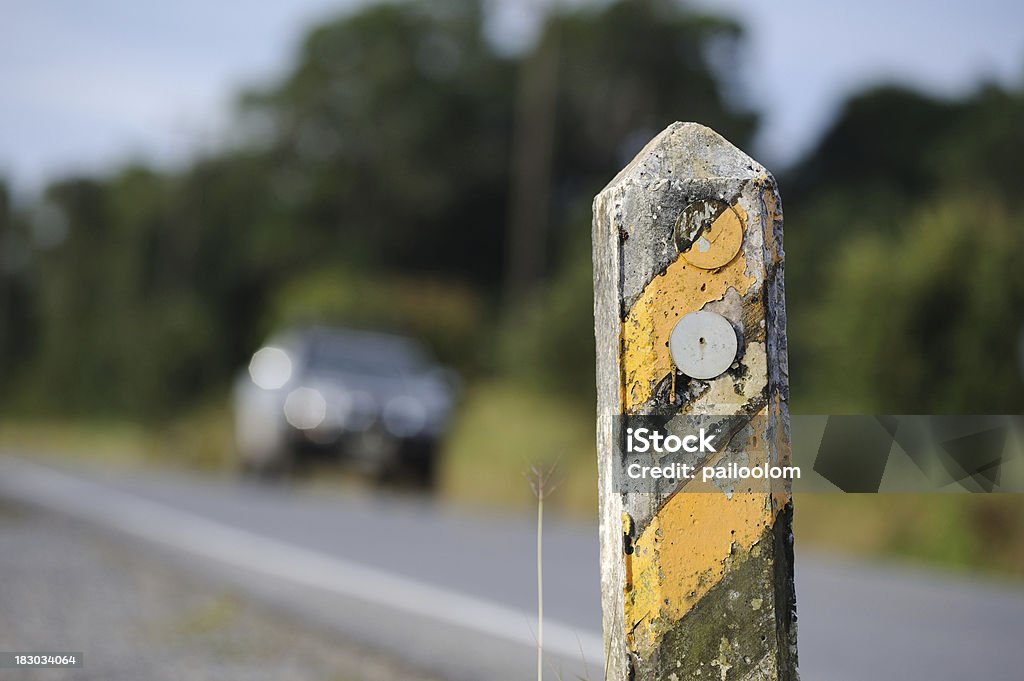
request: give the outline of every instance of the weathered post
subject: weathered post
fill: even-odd
[[[651,141],[595,199],[593,233],[597,361],[601,568],[606,678],[612,681],[715,679],[797,680],[796,626],[789,480],[752,479],[731,473],[709,482],[701,477],[701,468],[739,462],[749,467],[789,465],[788,378],[783,282],[782,217],[779,193],[769,172],[708,127],[676,122]],[[730,452],[696,454],[689,460],[698,472],[643,488],[624,475],[626,422],[649,415],[661,416],[673,433],[700,418],[729,417],[744,425],[730,430]]]

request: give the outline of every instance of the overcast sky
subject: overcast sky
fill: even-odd
[[[352,7],[359,0],[281,0],[175,0],[171,2],[134,2],[127,0],[0,0],[0,171],[20,192],[34,191],[50,178],[71,172],[103,170],[133,158],[173,165],[200,149],[216,147],[229,128],[231,101],[240,86],[265,80],[285,70],[306,27],[340,8]],[[1015,86],[1024,83],[1024,0],[695,0],[697,5],[736,16],[748,29],[747,70],[742,76],[751,104],[764,113],[764,126],[753,153],[770,166],[791,162],[816,139],[847,92],[878,80],[897,81],[950,97],[969,92],[985,79]],[[492,31],[508,45],[526,39],[531,28],[530,14],[521,8],[544,0],[492,0],[502,7]]]

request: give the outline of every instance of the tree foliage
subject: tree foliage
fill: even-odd
[[[20,377],[6,365],[2,386],[6,403],[40,411],[161,417],[224,388],[255,346],[275,325],[307,317],[402,330],[433,339],[445,358],[467,369],[496,366],[495,337],[507,311],[499,305],[508,223],[513,145],[523,142],[514,129],[517,107],[527,104],[520,87],[523,69],[535,52],[503,57],[483,36],[484,4],[478,0],[450,0],[439,3],[398,2],[372,5],[312,28],[284,76],[240,95],[237,119],[242,144],[197,160],[183,172],[166,173],[134,166],[107,177],[71,177],[56,183],[19,219],[23,233],[34,241],[30,265],[3,283],[3,362],[21,366]],[[740,30],[729,22],[692,15],[673,2],[653,0],[585,8],[550,16],[536,51],[558,34],[556,147],[551,158],[550,245],[549,273],[560,282],[565,252],[580,253],[590,236],[583,206],[645,137],[678,117],[703,119],[744,142],[753,128],[753,116],[730,108],[714,62],[735,49]],[[537,328],[530,330],[535,348],[571,340],[577,357],[590,356],[589,332],[549,337]],[[551,296],[563,310],[585,292]],[[33,338],[31,349],[16,351],[17,338]],[[511,346],[527,342],[507,325]],[[580,324],[590,313],[567,317]]]
[[[1022,198],[1013,183],[1015,161],[1024,151],[1024,135],[1015,123],[1024,112],[1024,93],[989,86],[958,102],[942,101],[896,87],[877,88],[852,98],[815,151],[782,181],[786,207],[787,293],[790,310],[793,395],[798,409],[819,413],[1012,413],[1024,408],[1024,370],[1019,359],[1024,309],[1020,272],[1024,271],[1024,223],[1021,219]]]
[[[469,371],[502,371],[589,400],[593,361],[589,245],[590,199],[654,134],[676,119],[708,123],[742,148],[748,146],[758,118],[733,97],[743,31],[732,21],[698,14],[673,0],[598,3],[548,16],[535,46],[521,55],[503,56],[484,38],[482,0],[449,0],[438,3],[395,2],[365,7],[312,28],[283,76],[240,95],[236,122],[243,141],[170,173],[133,165],[109,176],[68,177],[51,185],[37,202],[17,210],[0,190],[0,394],[5,406],[44,412],[164,417],[223,390],[257,344],[277,325],[310,318],[411,332],[433,341],[445,359]],[[787,212],[788,280],[794,395],[802,406],[834,404],[850,410],[1020,409],[1019,376],[1008,353],[1021,319],[1021,207],[1015,166],[1024,149],[1022,93],[989,87],[962,101],[946,102],[893,86],[855,95],[812,154],[781,181]],[[515,210],[536,201],[539,207],[543,286],[513,308],[500,290]],[[539,159],[548,192],[517,191],[516,159]],[[534,130],[551,130],[549,148],[532,136]],[[523,153],[532,142],[543,154]]]

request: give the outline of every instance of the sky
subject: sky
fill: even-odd
[[[50,179],[78,172],[105,172],[131,160],[172,167],[220,145],[231,136],[231,106],[240,88],[265,82],[286,71],[305,29],[320,19],[361,4],[362,0],[217,0],[176,0],[172,2],[132,2],[128,0],[0,0],[0,174],[20,194],[34,194]],[[955,97],[971,92],[983,80],[1024,87],[1024,3],[1019,0],[691,0],[704,10],[734,16],[747,28],[746,64],[738,79],[742,99],[763,114],[763,126],[751,152],[770,167],[781,167],[798,159],[822,133],[846,95],[866,85],[882,81],[907,84],[935,94]],[[488,32],[507,50],[529,41],[542,0],[489,0],[494,9]]]

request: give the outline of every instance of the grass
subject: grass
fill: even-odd
[[[897,560],[937,566],[956,572],[989,574],[1024,579],[1024,496],[1016,494],[842,494],[797,494],[794,500],[794,535],[799,545],[844,555]]]
[[[0,449],[7,453],[14,453],[24,456],[58,456],[71,459],[79,458],[107,465],[136,465],[144,462],[152,437],[151,433],[141,426],[119,422],[98,422],[40,419],[15,420],[5,419],[0,422]]]
[[[564,513],[593,516],[597,505],[596,435],[592,410],[545,394],[503,383],[490,382],[473,386],[464,397],[461,413],[446,442],[440,488],[444,496],[461,501],[527,508],[537,502],[529,486],[523,482],[523,474],[533,466],[544,469],[557,464],[557,493],[546,500],[547,505]]]
[[[0,419],[0,450],[22,456],[55,457],[67,460],[80,460],[104,466],[181,468],[208,471],[223,471],[231,468],[233,447],[230,416],[226,404],[213,403],[198,408],[182,416],[159,425],[109,421],[38,419]]]

